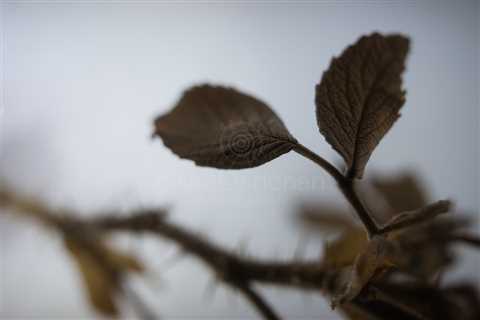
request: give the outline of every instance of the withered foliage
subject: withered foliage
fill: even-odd
[[[455,319],[480,320],[480,299],[474,283],[442,283],[442,275],[452,269],[457,258],[455,244],[464,243],[478,248],[480,241],[469,229],[470,221],[463,214],[454,214],[450,200],[431,202],[415,177],[409,174],[394,178],[372,178],[371,185],[390,207],[380,212],[371,212],[360,198],[354,184],[362,178],[367,163],[377,145],[398,118],[400,109],[405,102],[405,92],[402,87],[402,77],[409,48],[409,38],[399,34],[385,35],[375,33],[361,38],[333,60],[316,87],[315,103],[318,126],[327,141],[345,160],[347,170],[343,173],[326,160],[298,142],[289,132],[282,121],[267,104],[254,97],[230,88],[205,84],[188,89],[171,111],[158,117],[154,123],[154,136],[160,137],[168,148],[182,158],[193,160],[197,165],[226,169],[239,169],[260,166],[292,150],[317,164],[329,173],[359,219],[355,222],[343,209],[316,205],[303,207],[298,217],[306,226],[335,237],[326,243],[323,257],[319,260],[263,261],[228,251],[193,232],[169,221],[163,210],[142,210],[127,216],[104,214],[100,218],[82,219],[67,210],[53,210],[43,204],[21,196],[5,187],[0,190],[0,205],[8,212],[21,213],[38,220],[60,233],[65,240],[65,247],[77,263],[92,304],[98,311],[110,316],[119,315],[118,297],[125,296],[125,278],[132,273],[142,274],[144,267],[136,258],[120,251],[106,241],[112,232],[145,233],[173,242],[211,268],[221,282],[238,290],[258,311],[264,319],[281,319],[272,306],[254,289],[261,284],[285,286],[322,293],[331,299],[331,304],[348,319],[416,320]],[[145,319],[154,316],[140,303],[139,315]],[[367,194],[366,203],[379,200]]]
[[[409,47],[409,41],[406,37],[399,35],[393,35],[383,36],[379,34],[361,37],[354,45],[348,47],[340,57],[332,59],[329,69],[324,73],[321,81],[316,88],[316,107],[317,119],[320,130],[332,147],[342,155],[348,167],[348,176],[355,177],[362,177],[364,169],[371,154],[377,145],[399,116],[399,111],[405,101],[405,93],[402,88],[401,74],[405,67],[405,62]]]
[[[118,316],[120,310],[117,299],[125,294],[123,280],[128,273],[142,273],[144,268],[141,262],[135,257],[123,252],[109,244],[105,234],[98,232],[98,227],[88,221],[79,219],[69,210],[57,210],[50,208],[41,202],[21,195],[4,187],[0,191],[0,206],[4,212],[11,212],[19,214],[24,217],[31,218],[38,222],[55,231],[62,237],[66,251],[77,265],[86,290],[87,297],[94,308],[99,312],[107,316]]]
[[[216,86],[205,85],[194,87],[186,91],[172,112],[158,117],[155,121],[155,132],[163,138],[164,144],[181,157],[194,160],[197,165],[231,169],[249,168],[261,165],[291,150],[296,141],[289,133],[280,119],[266,104],[255,98],[239,92],[234,89]]]
[[[477,319],[480,315],[480,302],[475,284],[463,283],[445,286],[440,283],[441,276],[453,267],[457,257],[455,246],[459,242],[475,244],[464,240],[464,236],[470,233],[471,222],[466,215],[456,214],[426,221],[388,234],[385,239],[374,238],[369,240],[364,231],[362,226],[349,219],[350,213],[342,209],[310,204],[302,207],[298,215],[299,221],[306,227],[321,234],[329,233],[334,235],[333,239],[327,243],[322,263],[329,269],[346,272],[348,276],[338,292],[334,294],[333,304],[353,298],[356,294],[355,305],[345,304],[339,308],[353,319]],[[395,221],[403,215],[412,215],[411,210],[401,214],[395,214],[414,204],[422,206],[418,212],[422,218],[426,212],[434,215],[448,209],[443,201],[428,205],[426,192],[412,172],[393,177],[373,177],[371,182],[377,189],[382,197],[389,200],[390,208],[375,219]],[[402,202],[391,201],[400,196],[406,200]],[[375,197],[370,196],[368,202],[378,201]]]

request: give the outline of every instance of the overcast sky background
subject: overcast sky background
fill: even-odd
[[[449,198],[454,200],[459,210],[476,214],[479,208],[479,113],[479,10],[477,1],[334,1],[270,3],[265,2],[207,3],[134,2],[4,1],[2,5],[2,52],[1,175],[5,181],[25,192],[36,195],[57,206],[67,206],[86,214],[104,209],[128,210],[140,206],[169,206],[173,220],[183,223],[230,248],[246,243],[246,251],[253,256],[287,258],[293,255],[298,244],[309,238],[305,257],[319,256],[322,237],[309,237],[293,223],[293,213],[301,202],[326,203],[350,210],[329,177],[313,164],[292,152],[258,168],[236,171],[229,171],[195,167],[192,162],[178,159],[157,140],[150,140],[153,118],[169,109],[189,85],[205,82],[231,85],[257,96],[271,105],[297,139],[336,164],[342,161],[318,133],[314,109],[314,87],[331,59],[360,36],[375,31],[404,33],[412,38],[412,48],[404,81],[408,96],[401,118],[374,152],[366,170],[366,180],[374,173],[391,176],[406,170],[415,171],[430,191],[431,199]],[[85,301],[74,265],[64,254],[60,240],[41,229],[2,217],[0,222],[1,250],[0,317],[76,318],[91,317],[92,313]],[[147,293],[149,303],[165,318],[253,317],[257,314],[239,297],[220,285],[215,294],[205,293],[212,278],[207,270],[188,257],[168,267],[176,251],[173,245],[141,240],[129,242],[128,246],[146,259],[151,267],[147,284],[138,289]],[[268,298],[285,318],[306,318],[339,319],[329,309],[327,300],[293,291],[266,290]],[[476,275],[479,260],[468,254],[455,277],[463,278]]]

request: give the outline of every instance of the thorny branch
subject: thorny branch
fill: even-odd
[[[341,271],[330,268],[319,260],[282,262],[255,259],[231,252],[211,242],[207,239],[170,221],[163,209],[144,210],[134,211],[128,216],[119,216],[113,212],[105,213],[89,219],[80,219],[68,210],[53,210],[39,202],[18,196],[12,192],[0,188],[0,206],[39,220],[49,226],[57,229],[68,238],[77,241],[95,257],[106,268],[110,268],[111,274],[121,276],[118,269],[113,269],[109,262],[96,247],[96,243],[87,239],[95,239],[97,235],[105,235],[112,232],[143,233],[150,234],[171,241],[182,248],[186,252],[202,261],[216,274],[218,279],[227,285],[238,290],[257,310],[264,318],[269,320],[280,319],[274,310],[262,296],[252,288],[255,283],[284,286],[306,290],[321,292],[331,296],[336,293],[340,285]],[[416,310],[410,310],[399,301],[385,301],[379,298],[386,297],[387,293],[383,293],[377,290],[374,299],[393,306],[411,317],[408,319],[425,319],[425,317],[415,314]],[[346,303],[346,307],[365,308],[365,302],[360,299],[355,299]],[[467,234],[463,234],[452,240],[459,241],[463,240],[472,242],[479,241]],[[138,314],[144,319],[152,319],[152,313],[146,308]]]
[[[167,221],[165,215],[155,211],[147,210],[134,212],[130,217],[117,217],[111,216],[98,219],[92,222],[96,227],[105,231],[125,231],[150,233],[174,242],[190,254],[196,256],[215,271],[220,279],[226,282],[241,283],[257,282],[320,290],[326,289],[333,279],[318,261],[302,262],[287,262],[265,261],[244,257],[226,250],[218,246],[199,235],[195,234],[188,230]]]
[[[265,319],[273,320],[280,319],[266,301],[252,287],[252,282],[258,282],[319,290],[323,290],[335,277],[325,271],[318,261],[306,262],[288,262],[259,261],[239,256],[219,247],[198,235],[167,221],[166,215],[163,210],[148,210],[136,212],[131,216],[125,217],[118,217],[111,215],[89,220],[76,218],[72,213],[65,210],[57,211],[49,208],[42,203],[18,196],[11,192],[1,189],[0,196],[0,206],[36,219],[50,227],[56,229],[86,250],[114,277],[120,277],[119,271],[113,268],[90,239],[100,234],[124,231],[138,233],[149,233],[174,242],[187,252],[201,260],[215,272],[219,280],[232,287],[238,289]],[[143,310],[141,314],[153,314],[148,310]]]
[[[249,302],[253,304],[259,312],[265,319],[272,320],[279,320],[280,318],[268,304],[249,284],[245,283],[240,283],[232,285],[237,288],[247,298]]]

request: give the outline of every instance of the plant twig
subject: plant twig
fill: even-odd
[[[456,241],[461,242],[472,245],[472,246],[476,247],[480,247],[480,237],[471,234],[456,232],[458,233],[453,233],[447,236],[447,240],[452,241]]]
[[[110,215],[90,221],[92,225],[101,230],[113,232],[125,231],[143,233],[149,233],[174,242],[188,253],[198,258],[214,270],[221,280],[227,282],[243,282],[248,283],[252,281],[287,286],[317,290],[327,290],[335,282],[335,276],[323,267],[319,261],[295,262],[261,261],[241,256],[230,252],[218,246],[199,235],[168,221],[163,211],[150,210],[136,211],[130,216],[121,217]]]
[[[413,308],[403,303],[394,297],[391,296],[381,289],[374,286],[369,287],[369,294],[372,295],[371,300],[374,301],[380,301],[386,303],[395,307],[410,316],[418,320],[428,320],[428,318],[421,314]]]
[[[146,210],[135,212],[131,217],[116,217],[111,215],[92,221],[92,225],[104,231],[123,231],[151,233],[174,242],[187,252],[197,257],[207,265],[216,273],[218,278],[226,284],[238,289],[255,307],[264,318],[270,320],[280,319],[275,312],[262,297],[251,288],[251,282],[259,282],[318,290],[331,290],[335,286],[336,274],[327,272],[318,261],[312,262],[273,262],[259,261],[238,256],[181,227],[168,222],[163,211]]]
[[[70,211],[64,210],[53,210],[40,202],[21,197],[12,192],[0,189],[0,206],[7,207],[28,217],[33,217],[64,234],[87,250],[100,264],[104,268],[114,277],[121,276],[98,251],[96,247],[88,240],[112,231],[145,232],[173,241],[187,252],[201,260],[215,272],[218,278],[226,284],[239,290],[266,320],[275,320],[280,319],[268,304],[251,286],[253,282],[258,282],[295,287],[304,289],[323,290],[335,283],[335,274],[326,271],[319,261],[305,262],[279,262],[259,261],[242,257],[226,250],[190,231],[167,221],[165,210],[147,210],[134,212],[132,216],[120,217],[115,214],[105,215],[91,219],[81,219],[71,214],[61,214]],[[142,304],[141,315],[149,320],[153,314]]]
[[[35,217],[64,233],[70,239],[77,242],[107,269],[107,273],[113,276],[120,276],[117,269],[111,269],[108,261],[91,240],[111,232],[146,233],[160,237],[171,241],[209,266],[223,283],[239,290],[264,318],[268,320],[276,320],[280,318],[268,303],[252,286],[256,283],[260,283],[284,286],[306,290],[312,290],[332,295],[342,287],[342,271],[330,269],[319,261],[315,260],[304,262],[290,261],[284,262],[259,260],[246,257],[231,252],[209,241],[200,235],[169,221],[165,211],[161,209],[143,210],[134,212],[129,216],[119,216],[114,212],[88,219],[62,214],[70,211],[62,210],[52,210],[39,202],[29,201],[13,193],[9,193],[0,188],[0,207],[10,207],[13,211],[18,210],[30,217]],[[372,299],[385,303],[414,317],[422,319],[413,307],[400,301],[391,300],[389,296],[378,295]],[[155,316],[141,303],[139,315],[147,319]],[[455,239],[475,242],[479,239],[464,237],[459,234]],[[356,298],[348,303],[354,306],[363,304],[361,298]],[[432,216],[429,214],[421,214],[420,216]]]
[[[263,317],[268,320],[279,320],[280,318],[262,297],[249,285],[245,283],[241,283],[234,285],[239,291],[243,293],[243,294],[256,308]]]
[[[294,151],[316,163],[330,174],[335,180],[342,193],[352,206],[368,232],[369,237],[379,233],[379,228],[370,214],[359,198],[353,186],[353,180],[348,178],[343,175],[331,164],[326,160],[301,144],[297,144],[294,149]]]

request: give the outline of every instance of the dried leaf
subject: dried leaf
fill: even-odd
[[[353,265],[356,257],[367,248],[368,238],[364,228],[360,227],[343,211],[334,207],[319,205],[304,205],[297,216],[305,227],[312,228],[324,234],[329,232],[333,233],[337,233],[337,237],[326,243],[322,260],[324,265],[332,270],[337,270],[341,268]]]
[[[90,302],[95,309],[105,315],[114,316],[118,315],[118,310],[115,303],[116,283],[111,274],[105,271],[102,265],[87,251],[81,246],[74,241],[70,241],[66,240],[65,243],[67,248],[76,262],[83,279],[84,284],[86,288]]]
[[[405,61],[409,46],[409,41],[406,37],[399,35],[392,35],[384,36],[374,32],[374,34],[360,38],[357,43],[347,48],[339,58],[333,58],[330,67],[323,75],[321,82],[316,87],[316,104],[317,121],[321,132],[336,151],[340,153],[348,165],[348,176],[357,178],[361,178],[368,159],[377,145],[399,116],[399,111],[405,100],[405,93],[402,89],[401,75],[405,67]]]
[[[385,227],[386,229],[395,230],[387,235],[388,239],[396,244],[398,252],[396,256],[396,267],[403,272],[428,281],[433,279],[439,271],[443,270],[453,262],[455,257],[452,251],[451,246],[449,241],[441,240],[442,238],[447,239],[452,232],[455,232],[461,228],[463,223],[461,217],[455,217],[455,220],[449,219],[433,219],[438,215],[448,211],[450,203],[447,201],[439,201],[419,209],[399,214],[393,218]]]
[[[374,176],[371,180],[373,187],[384,197],[395,214],[399,212],[407,211],[422,207],[428,204],[428,194],[418,177],[412,172],[404,172],[395,176]]]
[[[338,208],[321,205],[304,205],[300,210],[298,217],[301,222],[305,227],[318,229],[319,231],[336,232],[348,230],[356,228],[356,225],[350,216],[346,214],[344,210]]]
[[[438,272],[445,271],[447,266],[451,265],[455,258],[451,245],[446,241],[439,241],[437,236],[435,235],[436,231],[421,226],[416,228],[410,228],[405,230],[406,232],[396,235],[390,240],[397,245],[398,251],[395,262],[396,268],[403,273],[411,275],[425,282],[431,281],[438,276]]]
[[[85,286],[91,305],[99,312],[108,316],[116,316],[119,312],[115,299],[121,292],[120,277],[122,273],[130,271],[139,272],[143,271],[143,267],[136,259],[131,256],[118,252],[99,241],[93,241],[87,246],[82,244],[74,238],[66,237],[64,242],[67,249],[77,264]]]
[[[394,261],[391,260],[395,258],[395,249],[390,241],[380,236],[374,236],[368,243],[364,251],[357,255],[353,267],[347,286],[344,292],[338,295],[334,296],[332,303],[332,307],[350,301],[356,297],[369,282],[371,280],[378,275],[382,274],[386,270],[394,265]]]
[[[279,117],[263,102],[253,97],[229,88],[217,86],[204,85],[194,87],[185,92],[172,111],[155,119],[155,134],[161,137],[165,145],[182,158],[193,160],[197,165],[228,169],[235,169],[255,167],[265,163],[291,150],[297,142],[290,134]]]
[[[333,269],[339,269],[344,267],[353,265],[354,262],[359,253],[363,252],[366,250],[368,243],[368,238],[364,229],[358,228],[353,228],[341,234],[339,238],[332,242],[327,244],[325,248],[324,259],[323,258],[324,264]]]

